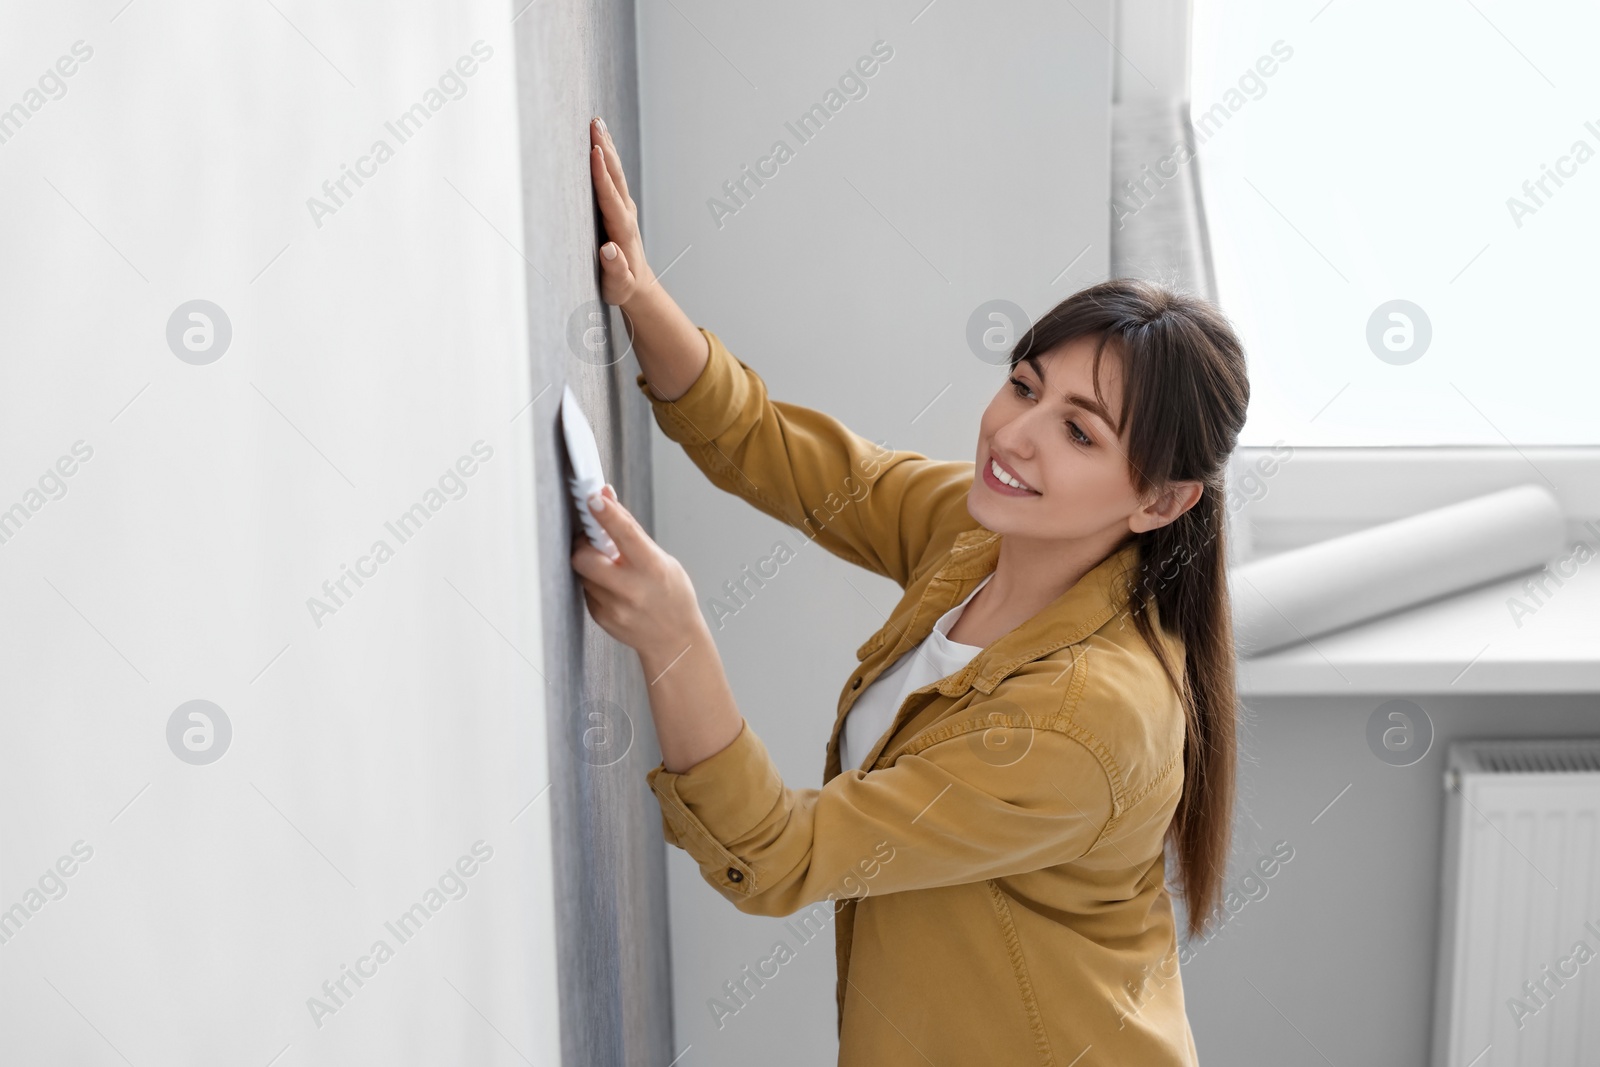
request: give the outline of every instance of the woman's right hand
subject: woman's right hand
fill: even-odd
[[[622,310],[632,348],[654,397],[671,401],[685,394],[707,364],[711,344],[664,289],[646,263],[636,206],[629,194],[620,159],[610,136],[598,118],[590,122],[590,158],[591,174],[607,240],[599,249],[601,298]]]
[[[624,305],[656,281],[646,262],[638,222],[637,207],[629,194],[620,158],[609,133],[598,116],[590,124],[591,146],[590,154],[591,175],[606,234],[611,239],[599,248],[601,271],[601,296],[610,305]]]

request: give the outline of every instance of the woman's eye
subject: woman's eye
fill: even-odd
[[[1093,441],[1076,423],[1068,421],[1066,425],[1073,440],[1085,446],[1091,445]],[[1012,377],[1007,380],[1013,385],[1015,394],[1019,396],[1031,395],[1031,388],[1027,383],[1016,377]]]

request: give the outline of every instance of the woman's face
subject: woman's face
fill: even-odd
[[[1104,410],[1097,404],[1092,371],[1096,337],[1084,337],[1018,362],[984,412],[980,425],[974,482],[968,496],[968,512],[982,525],[1001,534],[1045,540],[1086,539],[1119,543],[1130,529],[1147,528],[1135,518],[1142,505],[1132,485],[1127,457],[1127,426],[1119,437],[1113,426],[1122,401],[1121,360],[1109,346],[1102,355],[1100,373]],[[1019,491],[992,469],[996,461],[1010,478],[1028,487]]]

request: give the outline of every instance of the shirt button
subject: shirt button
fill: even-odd
[[[852,684],[852,689],[859,689],[862,683],[862,678],[858,676],[859,677],[855,678]]]
[[[743,878],[742,872],[735,868],[729,868],[727,872],[727,877],[734,882],[740,882]]]

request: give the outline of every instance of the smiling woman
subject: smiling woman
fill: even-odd
[[[1208,304],[1139,282],[1109,282],[1064,300],[1016,343],[1009,378],[982,416],[974,464],[896,452],[878,466],[865,494],[815,534],[826,549],[899,583],[906,592],[885,628],[896,640],[869,641],[840,701],[821,789],[789,789],[735,703],[687,574],[608,493],[596,515],[622,550],[615,562],[581,543],[572,558],[596,622],[641,655],[663,760],[647,777],[662,807],[664,834],[698,861],[704,879],[743,912],[782,916],[829,895],[831,883],[877,840],[905,848],[871,895],[838,900],[840,1063],[910,1063],[925,1044],[984,1061],[1033,1062],[1043,1049],[1101,1044],[1129,1063],[1195,1063],[1177,972],[1176,926],[1163,863],[1171,839],[1193,934],[1205,929],[1217,902],[1228,844],[1236,712],[1223,559],[1223,469],[1244,419],[1248,390],[1241,349],[1224,319]],[[608,138],[596,124],[591,168],[610,235],[601,252],[603,295],[626,310],[643,372],[637,378],[661,427],[715,484],[796,528],[876,446],[819,411],[767,399],[764,382],[711,332],[692,325],[645,265],[634,209]],[[1163,974],[1131,1028],[1117,990],[1148,973]],[[1027,1019],[1024,1025],[954,1026],[976,1004],[983,1019]],[[847,766],[841,754],[847,718],[856,741]],[[1036,901],[1025,915],[1007,900]]]
[[[609,137],[595,124],[590,168],[610,239],[600,249],[603,297],[624,308],[642,370],[636,380],[658,423],[714,485],[803,530],[845,479],[874,460],[863,491],[815,529],[814,539],[833,554],[896,582],[904,594],[879,634],[865,642],[838,702],[820,790],[791,788],[736,703],[686,569],[657,545],[609,489],[590,505],[621,553],[611,560],[580,538],[571,559],[597,624],[640,654],[662,759],[645,777],[660,805],[664,838],[690,855],[708,884],[745,914],[786,916],[820,900],[835,905],[840,1065],[925,1064],[934,1048],[951,1062],[1065,1064],[1093,1046],[1100,1061],[1193,1067],[1197,1059],[1179,980],[1178,929],[1164,863],[1171,844],[1192,936],[1214,919],[1230,837],[1236,704],[1223,537],[1225,466],[1243,424],[1249,391],[1241,348],[1224,318],[1207,303],[1134,280],[1102,283],[1067,298],[1016,342],[1007,379],[981,416],[974,461],[943,461],[879,447],[821,411],[770,399],[763,378],[678,307],[646,265],[634,207]],[[881,846],[894,851],[869,890],[838,893],[841,877]]]

